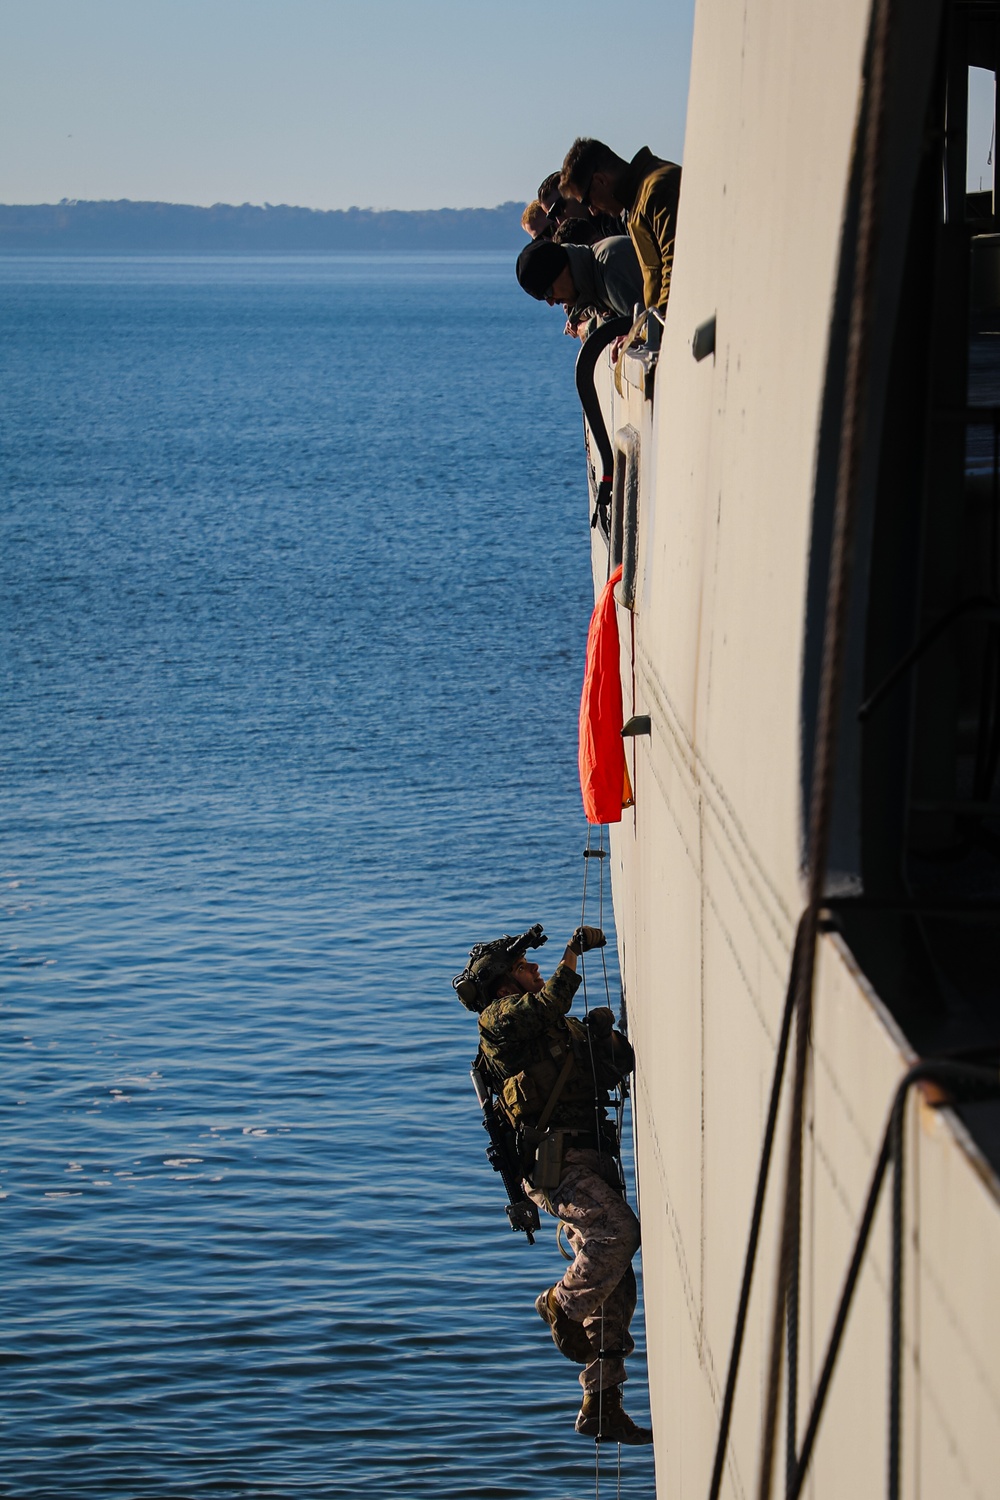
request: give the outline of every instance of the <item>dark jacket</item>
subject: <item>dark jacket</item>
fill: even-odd
[[[574,311],[593,308],[600,313],[609,313],[631,317],[636,304],[643,301],[643,275],[630,238],[625,235],[602,239],[592,246],[564,244],[577,293]]]

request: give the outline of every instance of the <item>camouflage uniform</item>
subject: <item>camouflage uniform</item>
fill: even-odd
[[[619,1191],[617,1162],[605,1152],[571,1148],[566,1152],[563,1175],[558,1188],[546,1195],[529,1187],[529,1195],[539,1205],[566,1222],[568,1239],[576,1257],[555,1289],[555,1298],[569,1317],[582,1322],[594,1354],[579,1376],[585,1392],[622,1384],[627,1378],[624,1359],[635,1347],[628,1328],[636,1305],[636,1280],[630,1262],[639,1244],[639,1221]]]
[[[594,1354],[579,1377],[585,1393],[620,1385],[626,1378],[623,1358],[635,1348],[628,1329],[636,1300],[636,1282],[630,1263],[639,1243],[639,1224],[621,1192],[615,1129],[605,1114],[607,1095],[600,1082],[599,1042],[595,1043],[586,1027],[567,1015],[581,978],[562,963],[537,995],[504,996],[487,1005],[479,1017],[481,1051],[491,1074],[503,1083],[502,1098],[519,1123],[533,1123],[542,1114],[569,1049],[575,1058],[549,1122],[567,1131],[561,1176],[558,1186],[545,1192],[524,1184],[535,1203],[567,1224],[567,1238],[576,1256],[555,1289],[555,1299],[569,1318],[582,1324]]]

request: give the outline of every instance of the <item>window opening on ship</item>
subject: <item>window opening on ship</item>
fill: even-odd
[[[925,117],[913,119],[909,147],[897,144],[895,175],[882,190],[885,285],[902,271],[899,303],[883,316],[879,397],[873,405],[855,559],[849,647],[838,756],[836,833],[828,892],[836,921],[859,963],[920,1056],[1000,1056],[1000,995],[995,958],[1000,937],[1000,182],[997,177],[997,72],[1000,67],[1000,5],[945,5]],[[829,446],[837,429],[844,356],[842,310],[850,293],[852,226],[858,212],[856,184],[847,220],[818,459],[803,696],[803,784],[809,786],[814,733],[817,644],[821,637],[832,496]],[[1000,1168],[1000,1107],[984,1103],[964,1112],[979,1144]]]

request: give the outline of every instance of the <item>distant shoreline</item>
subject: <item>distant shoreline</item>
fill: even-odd
[[[526,241],[519,223],[523,205],[513,201],[490,209],[388,210],[315,210],[284,205],[215,205],[208,207],[127,200],[107,201],[67,200],[56,204],[0,205],[0,253],[322,253],[330,251],[417,250],[474,250],[517,251]]]

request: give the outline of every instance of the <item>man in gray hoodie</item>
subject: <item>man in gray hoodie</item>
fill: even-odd
[[[626,235],[602,239],[592,246],[554,243],[547,240],[535,240],[518,255],[516,270],[518,282],[529,295],[552,306],[561,303],[571,321],[578,320],[585,309],[591,309],[599,315],[632,316],[635,305],[644,303],[642,273],[631,240]]]

